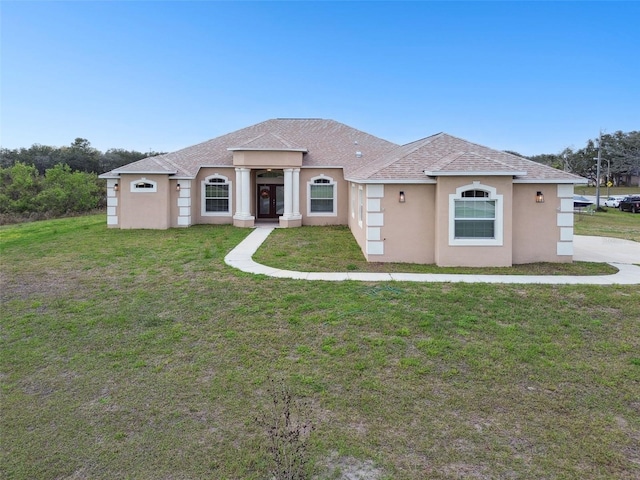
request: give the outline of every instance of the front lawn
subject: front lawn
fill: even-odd
[[[640,214],[635,214],[628,212],[622,212],[614,208],[603,207],[604,212],[596,212],[591,215],[585,214],[574,214],[574,233],[577,235],[583,235],[604,236],[618,238],[640,242]]]
[[[2,254],[0,477],[14,479],[268,479],[269,458],[265,431],[254,419],[272,401],[267,392],[270,377],[280,379],[300,398],[308,399],[316,429],[310,437],[311,468],[318,479],[338,479],[358,468],[372,479],[457,479],[462,478],[637,479],[640,475],[640,293],[637,288],[621,287],[415,283],[310,282],[249,275],[225,266],[222,257],[251,231],[231,227],[203,226],[165,231],[128,231],[107,229],[104,215],[0,227]]]
[[[352,234],[347,226],[323,226],[274,230],[253,257],[258,263],[287,270],[310,272],[347,272],[351,271],[364,272],[444,274],[509,275],[607,275],[616,273],[618,269],[605,263],[578,262],[566,263],[540,263],[517,265],[510,267],[439,267],[432,264],[426,265],[402,263],[367,262]]]

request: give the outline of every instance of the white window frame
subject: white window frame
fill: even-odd
[[[455,194],[449,194],[449,246],[502,246],[504,233],[503,230],[503,195],[497,194],[496,188],[475,181],[471,184],[458,187]],[[494,238],[455,238],[455,204],[456,200],[473,200],[473,197],[462,197],[463,193],[470,190],[480,190],[488,193],[488,197],[480,197],[477,199],[482,201],[491,200],[495,202]]]
[[[323,174],[311,178],[307,183],[307,216],[337,216],[338,193],[337,184],[332,177]],[[332,211],[324,212],[311,212],[311,197],[312,185],[331,186],[333,190],[333,207]],[[316,183],[319,180],[329,181],[328,182]]]
[[[232,192],[232,183],[228,177],[216,173],[205,178],[201,183],[201,216],[207,216],[230,217],[232,214],[232,201],[233,197]],[[228,185],[228,211],[211,212],[206,210],[206,187],[212,179],[221,179],[225,183],[219,182],[216,183],[221,185],[224,184]]]
[[[141,179],[134,180],[130,182],[130,193],[157,193],[157,181],[149,180],[144,177],[140,178]],[[141,184],[151,185],[151,187],[141,188],[137,186]]]

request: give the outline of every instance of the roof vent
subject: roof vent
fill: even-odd
[[[362,156],[362,152],[360,151],[356,151],[356,156],[357,158],[361,158]]]

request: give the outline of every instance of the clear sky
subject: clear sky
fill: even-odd
[[[640,2],[327,2],[100,1],[44,2],[1,0],[0,144],[6,148],[28,147],[35,143],[58,146],[69,145],[77,137],[87,138],[97,149],[122,148],[143,151],[173,151],[265,120],[280,117],[330,118],[401,145],[442,131],[497,149],[518,151],[523,154],[557,153],[566,147],[580,148],[600,132],[640,130]]]

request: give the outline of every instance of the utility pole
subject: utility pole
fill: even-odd
[[[598,145],[597,167],[596,176],[596,211],[600,211],[600,185],[601,163],[601,130],[599,134]]]
[[[606,182],[607,188],[607,199],[610,195],[610,186],[612,182],[611,183],[610,174],[610,159],[605,159],[607,162],[608,167],[607,170],[607,184]]]

